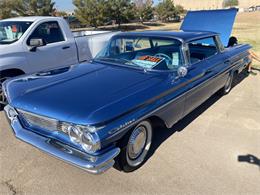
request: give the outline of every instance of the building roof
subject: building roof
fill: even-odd
[[[201,32],[195,31],[197,32],[177,31],[140,31],[138,32],[124,32],[117,35],[118,36],[146,36],[165,37],[169,37],[174,38],[180,40],[184,42],[188,42],[192,40],[208,37],[216,35],[218,35],[218,33],[212,32],[204,32],[206,31]]]

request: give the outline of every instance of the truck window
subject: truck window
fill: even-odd
[[[15,42],[19,40],[21,37],[26,31],[30,26],[33,23],[31,22],[24,22],[12,21],[8,21],[6,22],[0,22],[0,44],[10,44]]]
[[[35,38],[42,38],[46,43],[47,44],[55,43],[56,42],[60,42],[65,40],[61,30],[59,26],[58,22],[54,21],[52,22],[46,22],[39,25],[34,31],[31,35],[27,42],[28,45],[30,39]]]
[[[188,44],[189,48],[189,52],[190,58],[191,63],[194,63],[210,57],[218,53],[218,48],[214,37],[209,37],[211,38],[198,39],[200,40],[193,41]]]

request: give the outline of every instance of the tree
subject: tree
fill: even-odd
[[[239,1],[237,0],[224,0],[223,3],[223,7],[234,7],[239,5]]]
[[[105,4],[106,4],[105,0],[74,0],[73,3],[74,4],[76,8],[75,13],[76,18],[84,25],[91,26],[96,28],[101,25],[103,25],[106,19],[106,9],[108,9]]]
[[[16,2],[16,6],[12,9],[20,16],[49,16],[53,15],[54,11],[55,11],[54,7],[55,3],[50,0],[17,0]]]
[[[120,27],[121,23],[125,22],[129,22],[131,20],[135,18],[134,7],[135,7],[131,0],[108,0],[106,1],[107,5],[107,15],[109,20],[115,20],[119,27]]]
[[[135,0],[134,3],[136,8],[137,14],[137,16],[141,23],[144,23],[142,22],[147,21],[153,18],[154,14],[153,15],[154,10],[152,6],[153,5],[153,1],[151,0]]]
[[[7,18],[17,16],[35,16],[33,15],[40,16],[48,16],[53,15],[54,11],[55,11],[54,7],[55,3],[50,0],[0,0],[0,8],[1,6],[0,13],[0,17],[3,18]]]
[[[183,6],[179,5],[177,5],[175,6],[176,12],[178,15],[186,13],[186,11]]]
[[[15,2],[12,0],[0,0],[0,8],[1,6],[0,13],[0,19],[3,19],[17,16],[17,15],[13,10],[13,6],[14,8]]]
[[[178,16],[180,14],[178,14],[176,9],[172,0],[164,0],[158,4],[156,8],[156,11],[158,15],[159,19],[165,22],[169,21],[171,19],[169,18],[174,18]]]

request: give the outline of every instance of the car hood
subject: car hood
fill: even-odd
[[[145,72],[141,70],[137,70],[123,67],[108,65],[104,65],[95,63],[77,65],[66,68],[20,77],[10,80],[5,83],[5,87],[8,95],[8,100],[11,105],[22,110],[68,122],[80,124],[95,124],[104,122],[110,120],[135,107],[150,97],[149,89],[162,82],[163,78],[157,73]]]
[[[19,44],[18,46],[15,42],[15,44],[0,44],[0,56],[1,58],[5,57],[16,56],[16,57],[22,55],[21,54],[21,47],[23,47]],[[1,61],[0,63],[1,65]],[[16,55],[17,53],[17,56]]]
[[[227,46],[229,38],[231,34],[235,20],[237,14],[237,10],[236,8],[233,8],[229,9],[209,10],[193,11],[189,11],[184,19],[184,20],[180,29],[184,31],[209,31],[219,33],[223,44]]]
[[[3,55],[4,55],[9,52],[10,45],[8,45],[0,44],[0,56]]]

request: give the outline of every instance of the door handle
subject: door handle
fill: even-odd
[[[68,49],[71,47],[69,46],[66,46],[62,47],[63,50]]]

